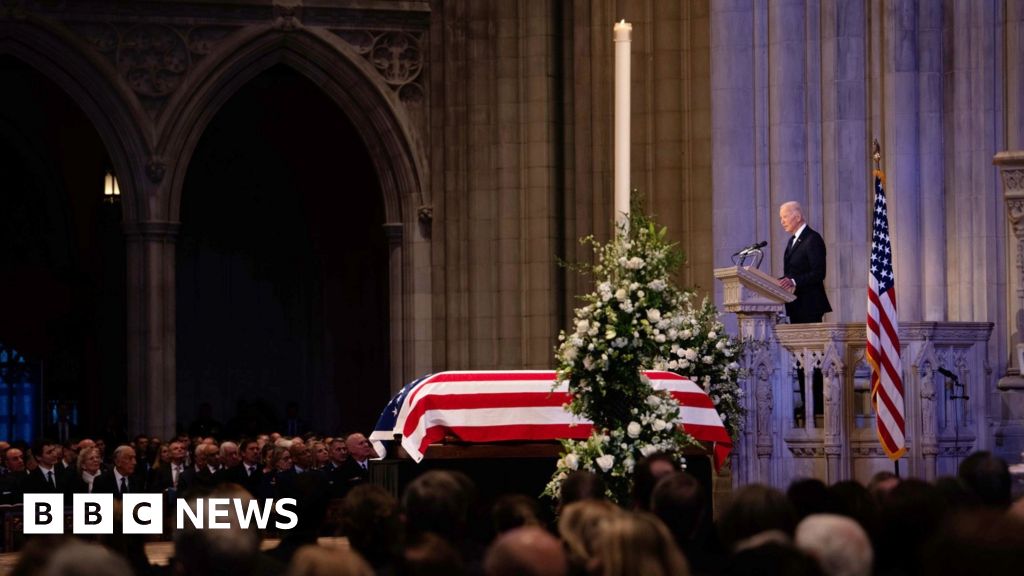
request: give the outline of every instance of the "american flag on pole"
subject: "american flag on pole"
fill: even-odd
[[[872,368],[871,379],[871,396],[876,416],[876,430],[883,448],[890,459],[898,460],[906,450],[905,439],[904,402],[898,328],[896,294],[884,183],[884,174],[879,170],[874,170],[875,196],[873,218],[872,247],[869,268],[867,315],[867,359]]]

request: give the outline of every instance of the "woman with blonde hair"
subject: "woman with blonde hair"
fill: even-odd
[[[77,469],[79,473],[76,478],[72,478],[72,492],[77,493],[92,493],[93,480],[100,475],[101,459],[99,451],[95,446],[89,446],[80,450],[77,459]]]
[[[571,574],[587,574],[591,565],[595,562],[597,539],[603,523],[625,512],[609,500],[581,500],[569,504],[562,509],[557,526],[559,536],[565,544]]]
[[[619,514],[601,523],[596,541],[595,555],[592,573],[604,576],[624,576],[641,573],[645,576],[686,576],[690,574],[688,564],[664,524],[654,515],[644,512],[633,512]]]

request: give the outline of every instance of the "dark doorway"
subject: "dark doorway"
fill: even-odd
[[[35,387],[38,407],[56,401],[78,405],[82,432],[98,432],[106,417],[124,414],[125,379],[125,253],[120,221],[120,205],[103,203],[103,177],[110,163],[102,141],[88,118],[63,90],[38,71],[16,58],[0,55],[0,172],[3,176],[0,197],[0,340],[23,359],[26,366],[34,366],[31,386]],[[39,411],[30,427],[36,435],[46,426],[46,415]]]
[[[363,141],[338,106],[311,82],[286,66],[276,66],[255,77],[222,107],[205,131],[191,160],[183,192],[177,278],[177,327],[178,415],[184,426],[194,418],[201,403],[207,402],[228,433],[243,434],[274,429],[281,430],[288,403],[296,402],[303,427],[329,433],[351,430],[368,431],[389,397],[387,247],[383,229],[384,212],[378,179]]]

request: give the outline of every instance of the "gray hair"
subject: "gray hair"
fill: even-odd
[[[229,441],[224,441],[220,446],[220,454],[223,458],[226,454],[226,448],[234,448],[237,453],[238,449],[238,445],[236,443]]]
[[[796,528],[795,543],[799,549],[816,558],[824,573],[829,576],[868,576],[872,573],[873,551],[870,541],[862,527],[855,521],[847,517],[833,514],[813,514],[804,519]]]

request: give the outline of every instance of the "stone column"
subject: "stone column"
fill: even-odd
[[[385,223],[383,227],[388,246],[389,335],[390,381],[391,394],[397,393],[404,385],[407,378],[404,372],[406,361],[404,350],[403,328],[405,324],[403,300],[404,288],[403,259],[403,223]]]
[[[779,0],[768,4],[768,54],[769,132],[768,136],[771,196],[769,210],[773,215],[782,201],[800,200],[811,227],[821,230],[822,214],[820,198],[809,198],[808,174],[807,103],[807,81],[805,63],[807,45],[805,26],[807,22],[804,0]],[[776,225],[776,246],[784,247],[785,233]],[[781,263],[783,249],[773,251],[777,256],[772,259]]]
[[[943,60],[938,56],[942,54],[942,2],[920,2],[918,17],[918,48],[922,56],[918,66],[919,124],[918,128],[920,184],[920,220],[922,297],[922,319],[926,321],[943,321],[947,319],[946,276],[947,264],[945,250],[941,249],[946,243],[946,222],[944,204],[942,137],[943,131],[942,88]]]
[[[831,319],[839,321],[862,320],[865,316],[865,301],[866,264],[869,212],[872,200],[868,153],[864,138],[867,132],[866,73],[866,28],[864,0],[845,0],[841,2],[823,2],[821,8],[822,55],[821,59],[822,169],[822,193],[825,205],[825,234],[829,259],[826,279],[829,298],[833,308]]]
[[[758,144],[760,131],[755,128],[756,108],[755,87],[756,81],[754,11],[744,3],[710,2],[712,131],[712,200],[714,261],[719,267],[728,264],[730,256],[738,247],[769,237],[770,231],[768,213],[771,209],[767,193],[767,182],[758,176]],[[716,287],[717,301],[721,302],[721,287]]]
[[[900,319],[912,320],[921,319],[922,311],[920,226],[921,218],[919,194],[920,188],[918,58],[917,26],[918,4],[916,0],[886,0],[883,17],[883,128],[882,149],[883,165],[888,179],[886,188],[898,289],[897,294]]]
[[[125,224],[127,259],[127,368],[128,390],[127,405],[128,429],[167,438],[176,433],[176,375],[175,244],[180,226],[177,222],[130,222]]]

